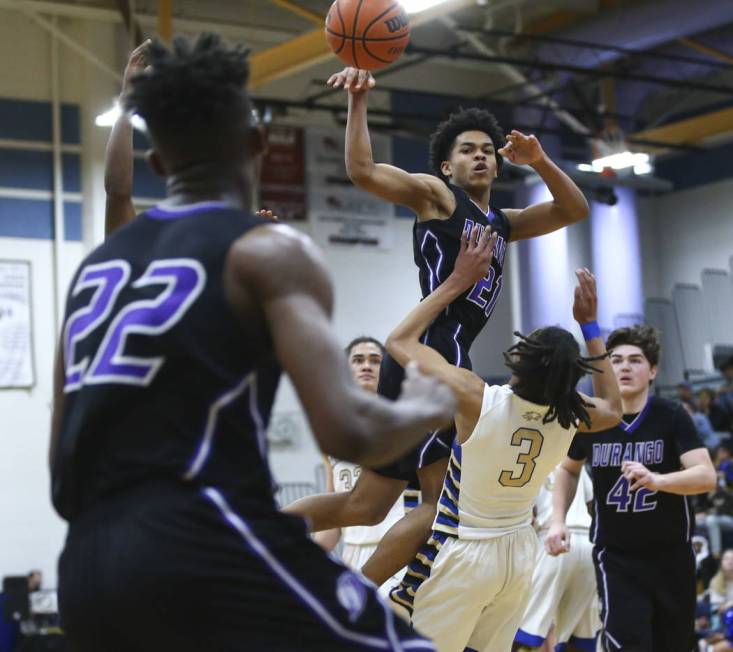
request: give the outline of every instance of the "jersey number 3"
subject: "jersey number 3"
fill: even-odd
[[[526,428],[520,428],[513,433],[511,440],[511,445],[519,447],[526,441],[530,442],[529,450],[525,453],[520,453],[517,458],[516,463],[522,466],[521,473],[515,477],[513,471],[507,470],[500,471],[499,481],[502,486],[509,487],[521,487],[527,484],[531,479],[535,469],[536,465],[535,461],[541,452],[544,440],[543,436],[539,430]]]
[[[127,304],[115,316],[107,327],[92,361],[87,357],[77,358],[76,349],[78,344],[106,321],[111,315],[120,292],[129,284],[131,269],[127,260],[116,260],[87,266],[80,273],[71,294],[73,298],[85,290],[94,289],[87,303],[69,316],[64,328],[63,339],[65,366],[65,393],[71,392],[86,384],[127,384],[143,386],[149,385],[164,362],[164,357],[142,357],[125,354],[127,336],[132,334],[151,336],[163,334],[179,322],[201,293],[206,282],[206,274],[202,265],[194,259],[167,259],[152,262],[141,276],[131,284],[132,289],[156,285],[162,289],[154,298],[137,300]]]

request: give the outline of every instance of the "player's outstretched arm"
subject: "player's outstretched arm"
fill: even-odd
[[[454,201],[453,195],[439,179],[428,174],[412,174],[392,165],[374,162],[368,128],[367,111],[368,90],[374,87],[375,81],[370,72],[348,67],[342,71],[331,76],[326,84],[334,88],[342,87],[348,91],[348,110],[345,149],[345,160],[347,173],[355,185],[389,202],[407,206],[419,216],[437,217],[450,215],[455,207],[449,203]],[[437,206],[441,206],[440,215],[435,215]]]
[[[639,462],[628,460],[622,462],[622,472],[629,482],[631,491],[643,487],[651,491],[660,491],[680,495],[692,495],[704,493],[714,490],[717,480],[716,472],[707,449],[702,447],[688,450],[680,455],[680,462],[683,468],[679,471],[668,473],[655,473]],[[694,430],[694,425],[687,414],[680,408],[680,419],[689,419],[689,424],[684,422],[677,427],[683,432],[677,432],[678,446],[680,439],[693,441],[697,436]]]
[[[586,218],[589,213],[589,206],[583,194],[578,187],[550,158],[543,150],[537,138],[533,135],[528,136],[514,129],[507,137],[507,144],[498,152],[513,163],[521,165],[528,164],[538,173],[552,194],[552,201],[536,204],[523,209],[504,209],[511,225],[511,240],[516,241],[546,234]]]
[[[595,432],[613,427],[621,421],[623,412],[621,399],[617,382],[607,355],[606,347],[597,324],[597,294],[595,277],[587,268],[576,270],[578,284],[575,289],[573,311],[574,317],[583,331],[590,357],[605,356],[592,364],[600,371],[592,374],[593,391],[595,395],[592,399],[580,393],[588,407],[588,412],[591,418],[591,426],[580,423],[578,432]]]
[[[341,537],[341,528],[335,528],[316,532],[313,537],[314,541],[328,552],[332,551],[337,545]],[[326,475],[326,490],[328,494],[335,494],[335,490],[333,478],[333,468],[328,456],[323,455],[323,462]]]
[[[452,388],[458,399],[458,411],[456,415],[456,424],[459,438],[462,442],[471,434],[480,415],[483,396],[484,381],[474,373],[457,367],[447,362],[440,353],[420,342],[420,337],[438,315],[454,300],[485,275],[490,265],[497,236],[487,228],[480,233],[477,225],[469,236],[462,235],[460,252],[451,275],[429,295],[415,307],[392,332],[387,339],[386,348],[399,364],[405,366],[410,362],[417,362],[421,370],[440,379]]]
[[[105,225],[105,237],[134,218],[136,212],[132,201],[134,160],[133,155],[133,129],[129,115],[123,112],[112,127],[105,154],[105,173],[104,180],[106,196]],[[145,69],[147,49],[151,41],[147,40],[131,53],[124,73],[122,95],[127,91],[131,77]]]
[[[584,461],[567,457],[555,470],[555,480],[552,497],[553,511],[549,530],[545,542],[545,548],[549,554],[555,556],[569,551],[570,543],[570,535],[565,523],[567,512],[575,497],[577,490],[579,478],[582,470]]]
[[[455,399],[449,388],[438,380],[413,371],[408,374],[399,401],[390,402],[359,388],[351,376],[342,348],[331,327],[332,287],[320,250],[306,237],[283,225],[264,225],[249,232],[233,244],[227,258],[224,277],[227,296],[233,309],[240,317],[245,328],[250,328],[258,317],[273,345],[277,358],[292,380],[321,450],[337,458],[369,466],[379,466],[391,462],[417,445],[428,431],[449,423],[455,408]]]

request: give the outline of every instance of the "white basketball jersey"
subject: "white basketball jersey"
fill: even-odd
[[[556,419],[549,423],[541,422],[548,408],[525,400],[515,395],[509,386],[493,386],[485,385],[481,415],[469,439],[462,445],[454,444],[436,518],[433,529],[456,535],[461,539],[482,539],[500,536],[529,525],[532,520],[532,508],[536,497],[548,475],[565,456],[576,431],[576,427],[562,428]]]
[[[344,544],[359,545],[376,544],[381,540],[386,532],[399,520],[405,515],[402,497],[399,498],[392,507],[385,518],[380,524],[373,526],[352,526],[341,529]],[[338,492],[350,491],[356,483],[361,471],[361,466],[352,463],[329,458],[332,466],[334,490]]]
[[[575,497],[567,513],[566,524],[569,529],[590,531],[592,519],[588,511],[587,503],[593,501],[593,488],[592,481],[584,468],[582,468]],[[552,497],[555,479],[555,470],[546,479],[537,497],[535,504],[536,509],[535,522],[536,528],[541,531],[549,529],[552,512]]]

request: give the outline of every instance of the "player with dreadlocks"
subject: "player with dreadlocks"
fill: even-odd
[[[410,173],[398,167],[373,160],[367,118],[367,97],[375,82],[369,71],[347,68],[328,79],[329,86],[348,90],[348,115],[345,144],[346,170],[355,185],[385,201],[405,206],[414,213],[413,254],[424,298],[450,275],[459,249],[461,234],[470,232],[474,224],[488,227],[497,234],[493,262],[470,288],[466,288],[431,325],[423,335],[423,341],[455,366],[471,370],[470,347],[490,317],[503,289],[505,257],[508,243],[546,234],[584,219],[588,214],[588,204],[577,185],[549,158],[536,137],[513,130],[505,136],[495,117],[487,110],[473,107],[456,110],[438,125],[430,140],[429,164],[432,174]],[[351,492],[304,498],[288,509],[308,518],[314,530],[355,525],[367,525],[381,521],[416,473],[422,493],[422,504],[407,515],[386,534],[372,558],[363,566],[363,573],[380,585],[411,559],[428,534],[435,514],[456,428],[427,433],[423,442],[394,464],[363,472]],[[492,187],[505,159],[513,163],[530,165],[547,186],[552,200],[525,207],[500,209],[492,200]],[[379,394],[391,399],[397,397],[404,372],[391,356],[385,356],[380,373]]]
[[[413,309],[389,337],[386,348],[402,366],[415,360],[422,369],[436,375],[453,388],[459,403],[455,419],[457,430],[431,536],[409,566],[401,584],[390,592],[393,600],[411,612],[414,626],[431,637],[440,652],[462,652],[469,649],[484,652],[509,652],[529,596],[538,543],[531,523],[533,502],[548,475],[564,457],[576,431],[589,432],[617,424],[621,418],[621,400],[596,320],[597,302],[594,276],[586,269],[578,270],[573,313],[585,336],[590,357],[584,359],[572,334],[560,327],[544,327],[524,336],[504,354],[512,376],[507,386],[488,386],[478,375],[449,363],[435,350],[421,343],[420,336],[441,311],[485,273],[497,235],[475,227],[469,239],[464,236],[453,273],[432,293]],[[591,399],[575,390],[580,377],[591,371],[596,398]]]
[[[306,534],[304,521],[280,513],[275,506],[265,435],[281,369],[289,373],[322,451],[359,464],[386,464],[414,446],[428,429],[448,424],[456,404],[448,387],[411,371],[400,400],[393,403],[360,389],[353,380],[331,325],[332,286],[319,252],[305,236],[249,213],[262,140],[246,90],[249,68],[245,52],[224,46],[214,34],[196,40],[176,39],[171,50],[156,42],[145,48],[146,68],[131,78],[124,105],[144,118],[154,147],[148,160],[166,178],[167,199],[117,229],[83,261],[72,281],[56,366],[50,459],[54,507],[70,526],[59,564],[59,593],[62,622],[73,649],[81,652],[274,650],[434,650],[431,644],[394,616],[363,577],[330,559]]]

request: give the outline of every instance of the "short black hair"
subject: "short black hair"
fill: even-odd
[[[518,381],[511,386],[514,393],[528,401],[549,407],[543,418],[543,424],[557,420],[563,428],[576,427],[581,421],[587,426],[591,426],[591,419],[586,409],[587,405],[576,389],[577,382],[587,373],[601,371],[591,366],[591,362],[605,358],[607,354],[589,358],[581,357],[579,345],[571,333],[564,329],[553,326],[535,330],[528,336],[515,332],[520,341],[508,349],[504,354],[506,364]]]
[[[249,74],[248,51],[239,46],[232,47],[225,45],[217,34],[205,33],[194,39],[176,36],[170,48],[157,39],[150,44],[147,54],[148,67],[131,79],[129,91],[123,100],[125,109],[138,114],[144,119],[154,144],[175,148],[178,154],[218,153],[222,145],[239,133],[243,133],[253,124],[252,106],[246,90]]]
[[[373,337],[369,336],[359,336],[352,340],[345,348],[345,352],[348,358],[351,353],[354,347],[360,344],[365,343],[370,343],[374,344],[379,347],[379,348],[383,356],[385,353],[385,347],[380,341]]]
[[[660,334],[658,330],[652,326],[648,325],[634,325],[636,326],[619,328],[611,332],[606,341],[606,348],[610,353],[615,348],[622,345],[631,345],[639,347],[643,354],[651,366],[658,366],[661,353],[661,347],[659,339]]]
[[[497,151],[505,144],[504,134],[495,116],[487,110],[474,107],[470,108],[461,108],[452,114],[444,121],[440,123],[430,138],[429,166],[438,177],[447,183],[448,179],[442,174],[441,167],[442,162],[448,160],[456,139],[460,134],[469,131],[480,131],[488,134],[494,145],[494,151],[497,167],[497,174],[502,170],[503,158]]]

